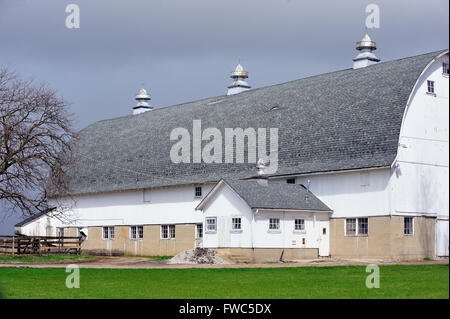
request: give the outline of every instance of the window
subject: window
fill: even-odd
[[[133,239],[137,239],[137,227],[135,226],[131,226],[130,229],[130,238]]]
[[[241,230],[241,218],[232,218],[232,230]]]
[[[305,220],[303,219],[295,219],[295,230],[298,231],[304,231],[305,229]]]
[[[133,239],[143,239],[143,226],[131,226],[130,229],[130,238]]]
[[[58,237],[64,237],[64,228],[58,228]]]
[[[203,224],[197,224],[196,227],[196,238],[198,239],[203,238]]]
[[[211,218],[206,218],[206,231],[209,232],[216,232],[217,230],[217,221],[216,217],[209,217]]]
[[[427,92],[433,94],[435,93],[434,85],[434,81],[427,80]]]
[[[449,74],[449,64],[445,62],[442,64],[443,72],[443,74],[448,76]]]
[[[196,186],[195,189],[195,197],[202,197],[202,187],[200,186]]]
[[[414,228],[414,224],[413,217],[404,217],[404,235],[413,235]]]
[[[356,219],[354,218],[349,218],[351,219],[346,219],[346,235],[356,235]]]
[[[368,234],[368,218],[348,218],[350,219],[346,219],[346,223],[345,230],[346,230],[345,235],[348,236],[367,236]]]
[[[358,235],[368,235],[368,218],[358,218]]]
[[[114,237],[114,227],[112,226],[106,226],[108,227],[103,227],[103,239],[113,239]]]
[[[269,221],[269,230],[279,230],[280,228],[280,219],[278,218],[270,218]]]
[[[175,225],[161,225],[161,238],[164,239],[174,239],[175,237]]]
[[[287,184],[295,184],[295,178],[289,178],[286,180]]]

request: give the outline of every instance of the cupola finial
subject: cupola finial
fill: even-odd
[[[238,63],[235,69],[231,74],[230,76],[233,80],[233,83],[229,86],[228,87],[228,91],[227,95],[232,95],[245,91],[249,90],[251,87],[246,81],[248,77],[248,72],[246,72],[240,63],[240,60],[238,60]]]
[[[135,98],[137,102],[136,106],[133,107],[133,114],[139,114],[153,109],[153,107],[147,102],[152,99],[151,98],[149,94],[147,92],[144,87],[144,84],[142,84],[142,87],[138,93]]]
[[[374,64],[378,63],[380,60],[375,55],[372,51],[376,50],[376,42],[372,41],[366,30],[361,40],[356,43],[356,50],[361,52],[353,59],[354,63],[353,65],[353,69],[357,69],[365,67]]]

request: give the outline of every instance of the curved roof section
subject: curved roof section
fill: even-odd
[[[133,115],[97,122],[82,130],[75,146],[75,164],[69,168],[70,186],[72,194],[82,194],[218,181],[222,178],[229,179],[245,178],[255,174],[255,164],[173,164],[170,159],[170,150],[175,141],[170,141],[170,132],[177,127],[187,128],[192,134],[192,120],[202,120],[202,128],[217,127],[224,135],[224,128],[279,128],[279,163],[276,175],[284,175],[390,166],[396,155],[401,122],[407,101],[416,81],[425,67],[442,51],[392,61],[380,63],[356,70],[350,69],[314,76],[276,85],[255,89],[229,96],[220,96],[158,109],[138,115]]]

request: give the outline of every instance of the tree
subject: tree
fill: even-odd
[[[19,212],[26,216],[41,212],[48,212],[51,208],[48,200],[55,195],[63,196],[68,194],[68,185],[64,167],[68,166],[72,160],[70,154],[70,141],[75,135],[72,129],[71,115],[67,112],[67,104],[62,98],[57,96],[57,92],[43,84],[35,84],[33,80],[23,80],[15,72],[11,72],[6,68],[0,68],[0,204],[6,205],[12,212]]]

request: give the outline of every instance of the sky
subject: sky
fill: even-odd
[[[224,94],[231,83],[229,76],[239,60],[249,74],[248,83],[254,88],[280,83],[312,75],[350,68],[356,55],[355,42],[360,40],[365,30],[366,6],[370,3],[380,7],[380,27],[367,30],[377,46],[375,53],[382,62],[448,48],[449,30],[449,0],[385,0],[381,1],[345,0],[153,0],[94,0],[0,0],[0,64],[18,72],[23,77],[46,83],[66,100],[75,119],[74,125],[77,130],[100,120],[131,114],[135,102],[134,97],[143,84],[152,97],[151,105],[156,108]],[[80,28],[66,28],[66,5],[77,4],[80,10]],[[14,225],[22,216],[11,216],[3,219],[0,214],[0,234],[12,233]]]

